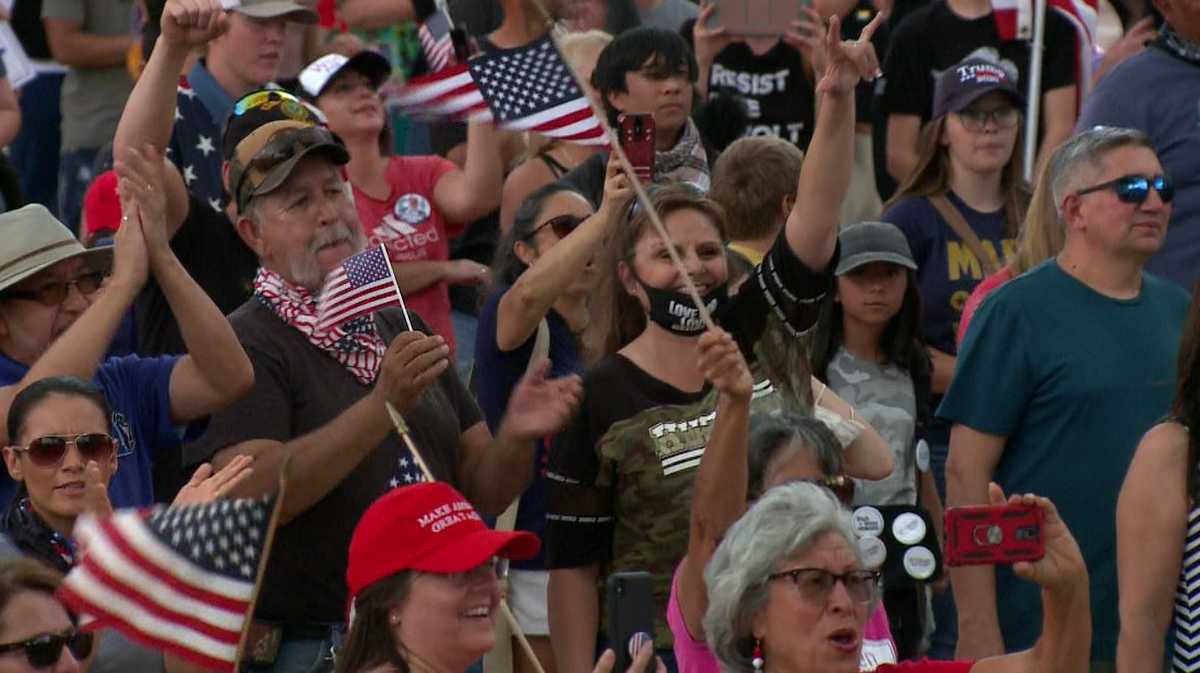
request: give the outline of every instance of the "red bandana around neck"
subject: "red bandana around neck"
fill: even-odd
[[[318,329],[317,298],[312,292],[289,282],[276,272],[260,267],[254,280],[255,296],[284,322],[305,335],[309,342],[332,357],[341,364],[361,383],[368,386],[374,384],[387,346],[379,335],[371,316],[363,316],[329,329]]]

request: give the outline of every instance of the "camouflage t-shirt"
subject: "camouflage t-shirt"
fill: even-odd
[[[881,480],[858,480],[853,504],[890,505],[915,505],[917,500],[914,443],[916,408],[913,382],[907,371],[894,365],[871,362],[855,356],[842,347],[838,349],[827,369],[828,384],[833,391],[854,408],[860,417],[871,425],[888,443],[894,453],[895,467],[891,475]]]
[[[550,488],[546,535],[548,568],[570,568],[599,563],[602,578],[611,572],[642,570],[653,574],[656,609],[655,640],[657,647],[672,647],[673,640],[665,619],[672,572],[686,550],[694,478],[715,419],[716,390],[709,388],[689,394],[653,377],[620,354],[612,354],[602,360],[584,376],[584,398],[579,412],[558,437],[551,451],[548,478]],[[796,259],[782,238],[717,319],[739,342],[756,376],[752,411],[774,411],[786,404],[802,414],[812,409],[808,357],[809,336],[818,316],[819,302],[830,283],[829,271],[811,272]]]

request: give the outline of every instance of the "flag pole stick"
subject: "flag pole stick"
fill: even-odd
[[[1024,140],[1023,174],[1026,182],[1033,182],[1037,156],[1039,119],[1040,115],[1040,95],[1043,63],[1047,0],[1036,0],[1034,15],[1034,35],[1030,47],[1031,52]]]
[[[246,619],[240,634],[233,664],[233,668],[236,672],[243,657],[258,598],[260,593],[275,535],[278,526],[286,491],[291,460],[290,454],[285,454],[279,473],[279,483],[276,498],[268,524],[262,553],[258,565],[253,592],[249,602]]]

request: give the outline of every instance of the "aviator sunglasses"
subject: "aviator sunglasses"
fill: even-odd
[[[551,218],[532,229],[525,239],[531,239],[542,229],[549,227],[558,238],[564,238],[577,228],[586,219],[577,215],[569,214],[565,214]]]
[[[1136,174],[1124,176],[1081,190],[1076,194],[1083,195],[1107,189],[1111,189],[1120,201],[1132,204],[1140,204],[1146,201],[1151,187],[1157,191],[1163,203],[1170,203],[1173,199],[1175,188],[1168,176],[1162,175],[1151,177]]]
[[[57,465],[64,459],[69,445],[74,445],[85,462],[93,460],[98,462],[110,458],[115,448],[115,440],[111,436],[101,433],[84,433],[73,437],[52,435],[37,438],[31,441],[27,447],[12,446],[14,451],[27,453],[31,461],[36,465],[46,467]]]
[[[78,661],[84,660],[91,654],[93,646],[93,636],[89,633],[80,633],[72,629],[60,633],[39,635],[24,641],[0,645],[0,654],[23,649],[30,666],[37,669],[49,668],[57,663],[60,659],[64,646],[69,649],[73,657]]]

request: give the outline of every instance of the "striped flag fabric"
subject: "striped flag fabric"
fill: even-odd
[[[550,37],[546,36],[522,47],[485,53],[464,64],[455,65],[433,74],[414,78],[389,100],[410,115],[462,119],[483,119],[495,121],[502,128],[537,133],[568,142],[599,146],[608,146],[606,134],[587,97],[577,84],[570,70]]]
[[[59,590],[60,599],[85,617],[86,629],[113,628],[148,646],[166,651],[206,668],[231,673],[236,669],[242,636],[253,607],[256,585],[268,552],[277,499],[273,496],[261,499],[223,500],[200,505],[152,509],[126,509],[104,519],[85,514],[76,525],[75,536],[87,553],[65,579]]]
[[[1047,0],[1047,7],[1057,12],[1071,23],[1076,32],[1078,82],[1081,98],[1090,90],[1091,68],[1099,17],[1098,0]],[[1034,0],[993,0],[993,15],[1000,40],[1031,40],[1033,36]]]
[[[317,325],[319,330],[327,330],[384,308],[394,306],[403,307],[403,300],[394,277],[387,253],[382,244],[360,252],[345,259],[328,275],[321,294],[317,301]]]
[[[418,36],[430,72],[438,72],[455,62],[455,54],[450,21],[446,14],[437,9],[418,26]]]

